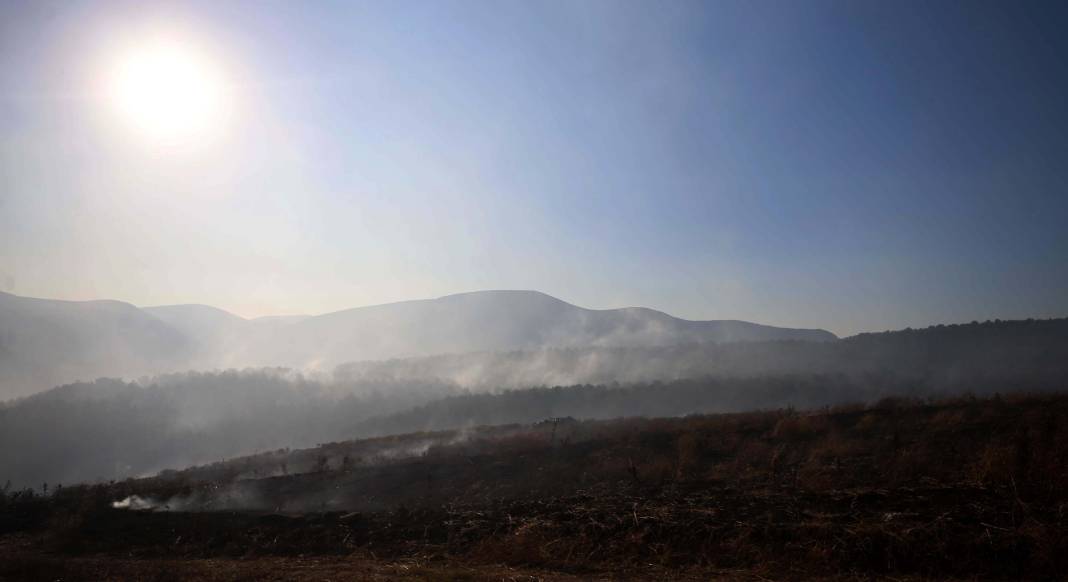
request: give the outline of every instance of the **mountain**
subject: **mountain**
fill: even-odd
[[[169,325],[191,338],[201,342],[208,341],[214,341],[220,336],[225,336],[243,328],[248,322],[244,319],[221,309],[205,305],[188,304],[149,307],[141,308],[144,312]]]
[[[62,383],[105,376],[134,377],[145,374],[179,370],[278,366],[327,371],[346,362],[469,352],[588,347],[654,347],[684,344],[776,340],[830,341],[836,339],[829,331],[781,328],[738,321],[688,321],[646,308],[595,310],[581,308],[542,293],[530,291],[484,291],[345,310],[317,316],[270,317],[248,320],[213,307],[202,305],[177,305],[140,308],[114,301],[77,302],[34,299],[0,293],[0,398],[26,395]]]
[[[95,301],[77,302],[28,298],[0,292],[0,398],[22,396],[73,380],[120,374],[131,377],[181,368],[190,363],[195,346],[186,334],[133,305],[116,301]]]
[[[336,365],[357,360],[371,360],[450,353],[531,349],[540,348],[658,346],[696,343],[780,340],[831,341],[837,338],[827,331],[780,328],[739,321],[688,321],[646,308],[595,310],[578,307],[540,292],[528,291],[483,291],[446,296],[436,299],[411,301],[351,309],[308,318],[288,326],[280,335],[265,334],[253,339],[258,364],[331,369]]]

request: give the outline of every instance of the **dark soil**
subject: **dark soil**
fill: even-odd
[[[592,422],[559,421],[535,426],[486,429],[462,440],[453,435],[413,457],[340,462],[339,457],[368,442],[334,443],[310,453],[326,458],[318,472],[250,479],[243,476],[260,456],[150,479],[69,488],[44,496],[30,492],[6,493],[0,506],[0,578],[7,579],[562,579],[617,578],[862,579],[1063,579],[1068,572],[1067,484],[1068,396],[1037,396],[1009,401],[964,399],[937,403],[895,402],[802,414],[790,411],[669,419]],[[154,500],[156,510],[115,509],[110,504],[133,493]]]

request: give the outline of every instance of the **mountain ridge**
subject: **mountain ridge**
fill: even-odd
[[[546,348],[656,346],[709,342],[715,343],[774,340],[833,341],[837,336],[824,330],[784,328],[734,320],[689,321],[644,306],[588,310],[539,291],[519,290],[488,290],[352,308],[311,316],[284,316],[248,319],[210,305],[186,304],[140,307],[114,300],[77,301],[42,299],[0,293],[0,398],[26,395],[63,383],[106,376],[127,377],[184,370],[275,366],[326,371],[346,362],[466,352]]]

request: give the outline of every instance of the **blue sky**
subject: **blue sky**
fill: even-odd
[[[74,299],[115,298],[139,304],[206,302],[245,315],[309,313],[479,289],[530,287],[591,308],[645,305],[687,318],[735,318],[788,326],[823,327],[842,334],[975,319],[1068,316],[1068,9],[1060,2],[584,2],[174,3],[5,3],[0,9],[0,289],[25,295]],[[181,147],[152,143],[123,129],[94,90],[116,42],[134,51],[147,30],[187,42],[217,62],[233,90],[232,110],[213,139]]]

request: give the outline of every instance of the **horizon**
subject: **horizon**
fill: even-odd
[[[313,318],[353,310],[416,302],[433,301],[455,296],[496,293],[525,293],[540,294],[584,310],[601,311],[609,311],[631,309],[646,309],[662,313],[677,319],[696,322],[707,321],[741,321],[767,326],[789,328],[774,322],[743,320],[735,318],[726,318],[714,320],[690,319],[653,306],[629,305],[610,307],[592,307],[579,304],[546,292],[534,289],[479,289],[481,290],[464,291],[437,296],[408,299],[363,305],[356,305],[336,310],[318,313],[284,313],[249,316],[214,305],[199,303],[181,303],[146,305],[110,298],[82,299],[66,299],[43,297],[32,297],[1,291],[0,292],[24,298],[80,303],[102,301],[115,301],[129,305],[138,309],[147,309],[171,307],[205,307],[218,310],[246,321],[271,318]],[[996,317],[956,321],[932,321],[915,327],[919,329],[931,327],[961,325],[998,321],[1018,321],[1063,319],[1067,316],[1050,315],[1052,316],[1033,316],[1014,318],[1002,318]],[[809,328],[794,328],[829,331],[840,339],[868,333],[903,331],[915,326],[910,326],[895,328],[862,330],[846,334],[824,326],[817,326]]]
[[[71,300],[116,299],[137,305],[206,304],[246,317],[315,313],[485,289],[536,289],[592,309],[642,305],[690,320],[738,319],[791,327],[827,329],[841,335],[946,322],[1068,316],[1068,128],[1067,7],[1053,1],[1014,6],[993,2],[920,4],[812,2],[799,6],[759,2],[683,2],[658,7],[632,2],[489,4],[473,3],[312,5],[298,9],[248,2],[134,3],[110,0],[54,8],[38,2],[14,2],[0,10],[0,291]]]
[[[0,0],[0,580],[437,579],[1068,579],[1068,348],[1068,0],[937,0],[400,0]]]

